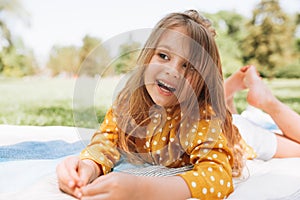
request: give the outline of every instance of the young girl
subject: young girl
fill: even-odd
[[[202,199],[224,199],[233,191],[232,175],[240,175],[243,165],[243,149],[240,142],[242,137],[233,125],[230,112],[226,109],[220,58],[214,38],[215,33],[209,22],[192,9],[183,13],[173,13],[168,15],[159,22],[154,29],[141,52],[137,62],[138,66],[124,88],[119,94],[113,106],[108,111],[99,131],[95,133],[89,145],[81,152],[80,157],[69,157],[57,167],[57,172],[60,189],[80,199],[155,199],[186,199],[192,197]],[[161,177],[137,176],[125,173],[111,172],[121,155],[134,164],[147,163],[153,165],[160,165],[172,168],[178,168],[184,166],[193,166],[190,170],[175,176]]]

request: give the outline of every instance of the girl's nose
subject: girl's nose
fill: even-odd
[[[180,62],[173,61],[175,62],[173,62],[169,63],[169,65],[166,70],[166,73],[172,77],[176,78],[180,78],[182,75],[182,71],[181,73],[182,67]]]

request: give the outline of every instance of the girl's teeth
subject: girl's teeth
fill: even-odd
[[[161,83],[165,85],[166,87],[173,88],[171,86],[166,83],[161,81]]]
[[[164,89],[166,91],[171,92],[175,92],[173,91],[177,90],[170,85],[162,81],[158,81],[158,84],[163,85],[161,86],[166,87],[161,89]]]

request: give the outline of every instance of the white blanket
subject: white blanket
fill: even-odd
[[[235,179],[235,191],[227,199],[243,200],[252,199],[258,200],[269,199],[290,199],[295,200],[300,198],[300,158],[290,158],[288,159],[273,159],[268,161],[254,160],[247,161],[247,166],[243,174],[243,178]],[[61,200],[73,199],[72,197],[63,193],[58,189],[55,171],[56,166],[64,157],[52,159],[30,159],[15,161],[6,161],[0,162],[0,200],[8,199],[12,200],[17,199],[44,199],[57,199]],[[10,145],[27,141],[42,141],[61,140],[72,143],[81,140],[84,135],[86,140],[93,134],[94,130],[90,129],[80,129],[80,134],[78,134],[78,129],[72,127],[50,126],[46,127],[26,126],[0,125],[0,146]]]

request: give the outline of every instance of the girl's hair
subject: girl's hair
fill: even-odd
[[[153,30],[140,53],[137,62],[138,66],[116,99],[114,106],[118,126],[121,131],[119,135],[118,145],[122,150],[130,155],[137,153],[135,139],[147,137],[145,128],[150,121],[151,108],[156,104],[152,100],[147,91],[144,82],[144,72],[152,57],[162,34],[177,27],[181,27],[185,28],[189,39],[190,53],[189,57],[184,59],[188,60],[188,70],[194,68],[199,72],[197,73],[192,73],[191,85],[192,85],[196,98],[192,98],[187,104],[180,105],[180,109],[185,109],[187,114],[181,118],[180,123],[191,116],[191,113],[195,115],[195,105],[198,113],[205,110],[206,115],[203,117],[217,117],[221,122],[222,131],[228,141],[228,145],[234,154],[233,161],[233,175],[237,176],[240,175],[244,164],[243,153],[243,149],[240,143],[241,137],[237,129],[232,123],[232,116],[226,106],[225,101],[222,70],[220,58],[217,46],[214,39],[216,33],[209,20],[203,17],[196,10],[189,10],[182,13],[171,13],[159,21]],[[175,127],[179,130],[179,124],[176,124]]]

